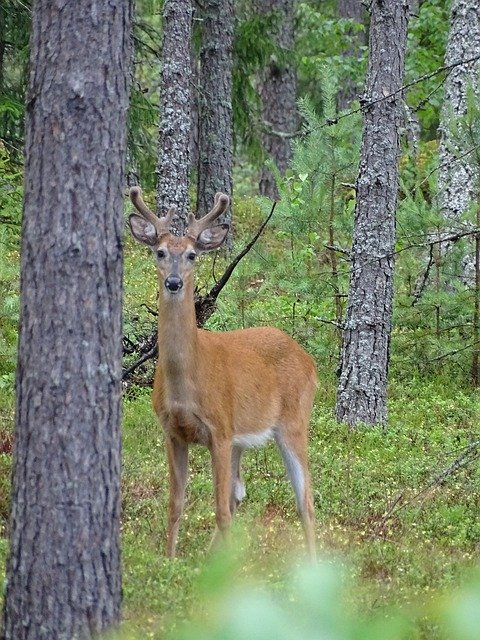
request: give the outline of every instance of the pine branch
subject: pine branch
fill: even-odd
[[[326,119],[323,124],[319,125],[318,128],[328,127],[336,124],[345,118],[365,110],[378,103],[396,96],[408,89],[443,72],[448,72],[459,66],[465,65],[480,60],[480,54],[479,54],[470,58],[439,67],[433,71],[425,74],[416,79],[405,84],[403,86],[387,95],[377,99],[369,101],[365,99],[360,99],[360,107],[349,111],[333,118]],[[310,132],[303,132],[304,135]]]

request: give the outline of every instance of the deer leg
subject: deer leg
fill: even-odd
[[[233,446],[231,456],[231,483],[230,506],[230,511],[233,517],[238,506],[245,496],[245,487],[240,474],[240,463],[243,452],[242,448],[237,446]]]
[[[232,446],[230,440],[223,440],[220,442],[213,442],[211,449],[214,484],[215,497],[216,529],[210,547],[211,549],[216,547],[219,541],[226,539],[231,524],[232,516],[230,502],[232,482],[231,464]]]
[[[180,520],[183,510],[185,498],[185,491],[188,473],[188,445],[168,436],[167,435],[166,441],[169,470],[170,486],[169,507],[167,531],[167,555],[172,558],[176,556],[176,546]]]
[[[308,554],[313,560],[316,556],[315,545],[314,518],[314,510],[309,471],[307,461],[307,444],[306,439],[296,438],[289,438],[287,434],[278,430],[275,435],[276,442],[279,447],[287,472],[289,478],[293,488],[296,500],[297,508],[303,527]]]

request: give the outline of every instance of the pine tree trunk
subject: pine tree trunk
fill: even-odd
[[[267,14],[273,11],[278,15],[278,24],[272,36],[278,46],[283,52],[286,59],[280,60],[272,57],[260,81],[260,93],[262,105],[262,119],[267,131],[263,136],[263,147],[265,158],[273,161],[282,175],[286,172],[291,156],[291,135],[297,131],[299,124],[299,119],[296,101],[296,73],[292,61],[294,42],[294,0],[257,0],[258,10],[263,14]],[[259,185],[259,193],[273,199],[278,199],[279,195],[273,174],[265,165],[262,169]]]
[[[232,177],[233,152],[232,113],[232,66],[234,7],[233,0],[206,0],[202,5],[202,20],[203,27],[200,65],[199,156],[197,202],[197,216],[202,217],[213,207],[215,193],[219,191],[232,195],[233,182]],[[230,211],[219,220],[228,222],[231,218]]]
[[[337,419],[353,426],[361,422],[372,425],[385,423],[387,417],[386,394],[392,314],[395,226],[395,214],[398,182],[399,130],[403,114],[401,93],[383,100],[402,86],[406,40],[408,8],[406,0],[374,0],[371,4],[371,16],[368,71],[364,101],[364,126],[358,182],[349,294],[342,349],[336,411]]]
[[[364,23],[366,11],[364,4],[361,0],[338,0],[338,14],[340,18],[347,18],[359,23]],[[358,85],[355,81],[355,78],[348,78],[338,92],[338,106],[339,110],[347,109],[352,101],[358,97],[357,90]],[[365,32],[358,32],[356,33],[349,33],[349,37],[351,45],[343,54],[345,57],[358,56],[360,51],[360,47],[365,44]]]
[[[173,222],[178,234],[183,234],[189,209],[189,185],[191,130],[191,57],[192,5],[190,0],[166,0],[163,9],[163,31],[161,97],[161,115],[160,119],[157,198],[157,208],[159,215],[164,215],[169,206],[177,206],[179,217]]]
[[[38,0],[34,3],[31,45],[31,71],[28,91],[24,213],[22,230],[21,295],[10,556],[8,562],[3,637],[10,640],[91,638],[119,621],[121,591],[119,540],[120,490],[120,391],[122,344],[121,310],[122,294],[123,166],[126,147],[126,124],[131,13],[129,0],[106,3],[96,0],[79,0],[69,3]]]
[[[475,165],[470,154],[464,155],[469,149],[458,149],[458,142],[451,134],[450,123],[464,115],[467,109],[467,88],[470,83],[478,93],[478,81],[480,69],[480,60],[455,67],[448,74],[445,81],[444,105],[442,110],[440,128],[441,140],[439,149],[440,163],[438,179],[439,201],[440,209],[447,223],[457,220],[468,208],[474,198],[477,182]],[[454,0],[451,13],[451,25],[445,58],[445,66],[480,55],[480,3],[476,0]]]

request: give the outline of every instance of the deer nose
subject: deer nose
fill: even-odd
[[[179,276],[173,275],[169,275],[165,280],[164,285],[170,292],[175,293],[181,290],[183,286],[183,280]]]

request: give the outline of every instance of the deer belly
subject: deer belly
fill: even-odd
[[[211,443],[211,434],[209,429],[196,415],[189,411],[178,409],[169,413],[163,423],[164,423],[167,432],[173,437],[179,439],[188,444],[197,444],[209,447]]]
[[[274,433],[272,427],[264,431],[254,433],[250,433],[236,434],[233,439],[233,444],[243,449],[260,447],[273,437]]]

